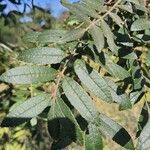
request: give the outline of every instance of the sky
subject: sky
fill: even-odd
[[[36,4],[44,5],[45,8],[48,7],[52,8],[51,9],[52,15],[56,17],[60,15],[61,13],[62,12],[66,9],[61,5],[60,0],[34,0],[38,3]],[[71,2],[75,2],[79,0],[77,0],[68,0]]]
[[[40,6],[44,7],[42,8],[50,9],[53,16],[55,17],[59,17],[60,14],[65,10],[67,10],[61,5],[60,0],[34,0],[34,4]],[[18,10],[22,11],[24,7],[23,8],[23,4],[22,7],[20,4],[19,8],[17,4],[16,6],[11,4],[8,0],[5,0],[5,2],[3,2],[8,4],[6,9],[5,12],[6,13],[7,13],[11,10]],[[28,3],[28,5],[31,1],[32,0],[21,0]],[[74,2],[79,1],[77,0],[69,0],[67,1]],[[29,11],[29,8],[26,9]]]

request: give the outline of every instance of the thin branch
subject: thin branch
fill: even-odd
[[[82,23],[78,25],[75,29],[77,29],[81,27],[85,22],[82,22]]]
[[[96,24],[101,20],[102,20],[114,10],[115,8],[122,0],[118,0],[105,14],[98,19],[91,22],[91,24],[84,30],[86,31],[90,29],[90,28]]]
[[[8,51],[13,52],[13,50],[12,50],[6,45],[2,43],[0,43],[0,47],[1,47],[8,50]]]
[[[56,81],[56,85],[51,89],[53,89],[52,92],[52,96],[54,101],[55,101],[57,97],[57,93],[58,91],[59,85],[61,81],[64,76],[64,73],[67,68],[67,65],[70,60],[70,59],[65,63],[64,67],[60,73],[59,73]],[[86,31],[91,28],[91,27],[97,23],[101,20],[108,15],[109,15],[109,13],[115,9],[115,7],[123,0],[119,0],[111,7],[112,8],[108,10],[103,16],[98,19],[91,22],[91,24],[84,30]],[[72,54],[73,57],[75,54],[76,49],[75,48]]]
[[[58,73],[58,76],[56,80],[56,83],[52,89],[52,97],[54,101],[54,103],[57,97],[57,94],[60,83],[64,76],[64,72],[66,71],[68,62],[70,61],[70,59],[67,61],[66,62],[63,67],[62,71]],[[75,54],[76,49],[77,48],[75,48],[72,53],[71,55],[71,59],[76,53]]]
[[[64,73],[67,68],[67,66],[64,66],[63,70],[58,74],[58,79],[57,77],[56,85],[54,87],[52,95],[54,101],[55,101],[57,97],[57,93],[59,86],[59,85],[61,81],[64,76]]]

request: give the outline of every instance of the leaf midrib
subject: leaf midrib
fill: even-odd
[[[40,100],[42,101],[34,104],[35,105],[30,105],[30,107],[24,111],[18,114],[19,115],[15,114],[17,115],[13,117],[17,117],[25,113],[33,107],[35,107],[40,104],[44,101],[48,99],[47,98],[46,96],[43,100]],[[27,102],[27,101],[26,100],[26,102]],[[11,112],[10,111],[10,113],[11,113]]]
[[[80,97],[76,91],[73,87],[69,82],[68,80],[68,82],[69,86],[73,89],[74,92],[80,100],[81,100],[86,109],[90,112],[91,116],[93,116],[94,119],[96,117],[92,114],[94,113],[91,113],[91,111],[89,109],[82,100],[83,99],[80,99]],[[67,82],[67,79],[65,79],[66,80]],[[95,109],[96,111],[96,108]],[[95,115],[96,115],[96,114],[95,113]]]
[[[84,71],[90,78],[94,83],[98,86],[102,93],[104,93],[105,97],[107,97],[108,98],[103,89],[101,89],[101,88],[97,83],[95,80],[93,80],[91,76],[89,76],[91,75],[87,73],[85,68],[83,66],[79,64],[77,65],[80,65],[80,66]],[[110,95],[111,97],[111,93],[109,91]],[[103,78],[104,82],[106,81],[104,80]],[[106,84],[107,84],[107,83],[106,82]]]

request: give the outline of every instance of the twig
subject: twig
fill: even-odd
[[[58,76],[56,80],[56,83],[52,89],[52,96],[54,103],[57,97],[57,94],[59,86],[60,83],[64,76],[64,73],[67,68],[67,65],[70,60],[70,58],[67,62],[66,60],[66,63],[65,63],[63,68],[61,72],[58,73]],[[76,48],[75,48],[72,53],[71,55],[71,59],[75,54]]]
[[[13,52],[8,46],[2,43],[0,43],[0,47],[1,47],[8,50],[8,51]]]
[[[82,22],[82,23],[78,25],[75,29],[77,29],[81,27],[85,22]]]
[[[54,101],[55,101],[57,97],[57,93],[59,86],[60,83],[62,78],[64,77],[64,73],[67,68],[67,67],[66,65],[60,73],[58,73],[58,78],[57,79],[55,87],[54,85],[52,96]]]
[[[122,0],[118,0],[105,14],[98,19],[91,22],[91,24],[84,30],[86,31],[90,29],[90,28],[101,20],[102,20],[114,10],[115,8]]]
[[[70,58],[65,64],[63,69],[62,70],[58,75],[58,77],[56,81],[56,85],[51,89],[53,89],[52,92],[52,96],[54,101],[55,101],[57,97],[57,93],[59,86],[59,85],[61,81],[64,76],[64,73],[67,68],[67,65],[70,60]],[[114,8],[123,0],[119,0],[111,7],[112,8],[108,10],[103,16],[96,20],[95,18],[94,21],[90,22],[92,23],[84,30],[86,31],[92,27],[94,25],[105,17],[113,10],[114,10]],[[75,48],[72,54],[73,57],[75,54],[76,49]],[[83,23],[82,25],[81,23],[79,27],[83,25]]]

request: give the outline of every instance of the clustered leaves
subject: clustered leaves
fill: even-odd
[[[145,105],[142,107],[146,107],[149,115],[149,106],[146,95],[149,91],[150,79],[149,71],[150,65],[150,47],[149,43],[150,39],[150,21],[148,15],[149,11],[145,6],[143,0],[126,0],[110,1],[106,2],[102,0],[82,0],[79,2],[71,4],[65,0],[61,0],[62,4],[69,9],[71,16],[76,19],[79,24],[70,30],[60,29],[53,29],[42,32],[33,32],[28,34],[24,37],[24,41],[28,43],[30,48],[21,52],[18,56],[19,61],[26,62],[26,65],[14,68],[7,71],[1,75],[0,80],[6,82],[14,84],[34,84],[41,83],[45,84],[47,81],[51,86],[50,94],[45,91],[41,91],[41,94],[32,97],[21,103],[16,103],[9,111],[7,118],[20,118],[29,119],[41,116],[46,113],[46,119],[49,124],[53,120],[58,119],[58,126],[65,125],[61,129],[55,145],[55,149],[59,148],[65,140],[72,140],[84,146],[86,150],[96,149],[97,150],[103,149],[102,136],[106,135],[126,149],[132,150],[137,149],[142,150],[150,147],[150,120],[148,119],[139,136],[137,145],[134,144],[133,140],[127,131],[120,125],[102,112],[98,111],[93,101],[93,95],[108,103],[114,103],[119,106],[119,110],[131,109],[139,101],[144,94],[145,98]],[[81,128],[83,120],[85,123],[86,128]],[[79,116],[82,120],[81,122],[77,119]],[[66,131],[67,137],[63,135]],[[94,66],[96,65],[100,68],[98,69]],[[64,127],[69,125],[69,128]]]

